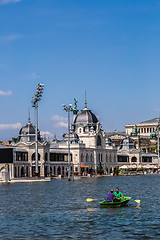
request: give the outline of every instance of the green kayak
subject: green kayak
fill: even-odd
[[[102,207],[106,208],[107,207],[112,208],[123,207],[127,205],[131,198],[132,197],[123,197],[125,198],[121,198],[119,202],[106,202],[106,200],[105,200],[101,202],[100,203],[100,207]]]

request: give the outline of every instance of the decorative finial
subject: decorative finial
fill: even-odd
[[[86,93],[86,89],[85,91],[85,108],[87,108],[87,100]]]
[[[30,108],[28,108],[28,123],[30,123]]]

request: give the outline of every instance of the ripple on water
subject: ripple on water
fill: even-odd
[[[105,239],[160,239],[159,227],[160,223],[159,215],[160,197],[159,199],[160,185],[160,175],[149,175],[151,176],[116,177],[80,179],[73,182],[68,182],[67,180],[36,183],[15,183],[17,184],[0,185],[0,194],[1,198],[0,211],[0,233],[1,239],[24,239],[28,240],[33,239]],[[118,186],[125,195],[133,197],[129,207],[116,209],[104,209],[99,208],[99,201],[103,200],[110,188],[114,188]],[[141,207],[137,208],[134,199],[141,199]],[[85,199],[89,197],[99,200],[87,203]]]

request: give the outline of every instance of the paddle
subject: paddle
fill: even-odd
[[[89,202],[96,200],[98,199],[87,198],[86,201]]]
[[[140,200],[133,200],[138,203],[137,206],[138,207],[140,207]]]

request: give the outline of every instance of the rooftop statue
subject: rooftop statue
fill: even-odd
[[[75,97],[74,100],[74,106],[73,111],[74,115],[78,115],[77,114],[79,110],[77,108],[77,103],[78,101]]]
[[[131,135],[132,136],[137,136],[138,134],[139,132],[140,134],[140,129],[136,127],[138,126],[135,125],[132,130]]]

